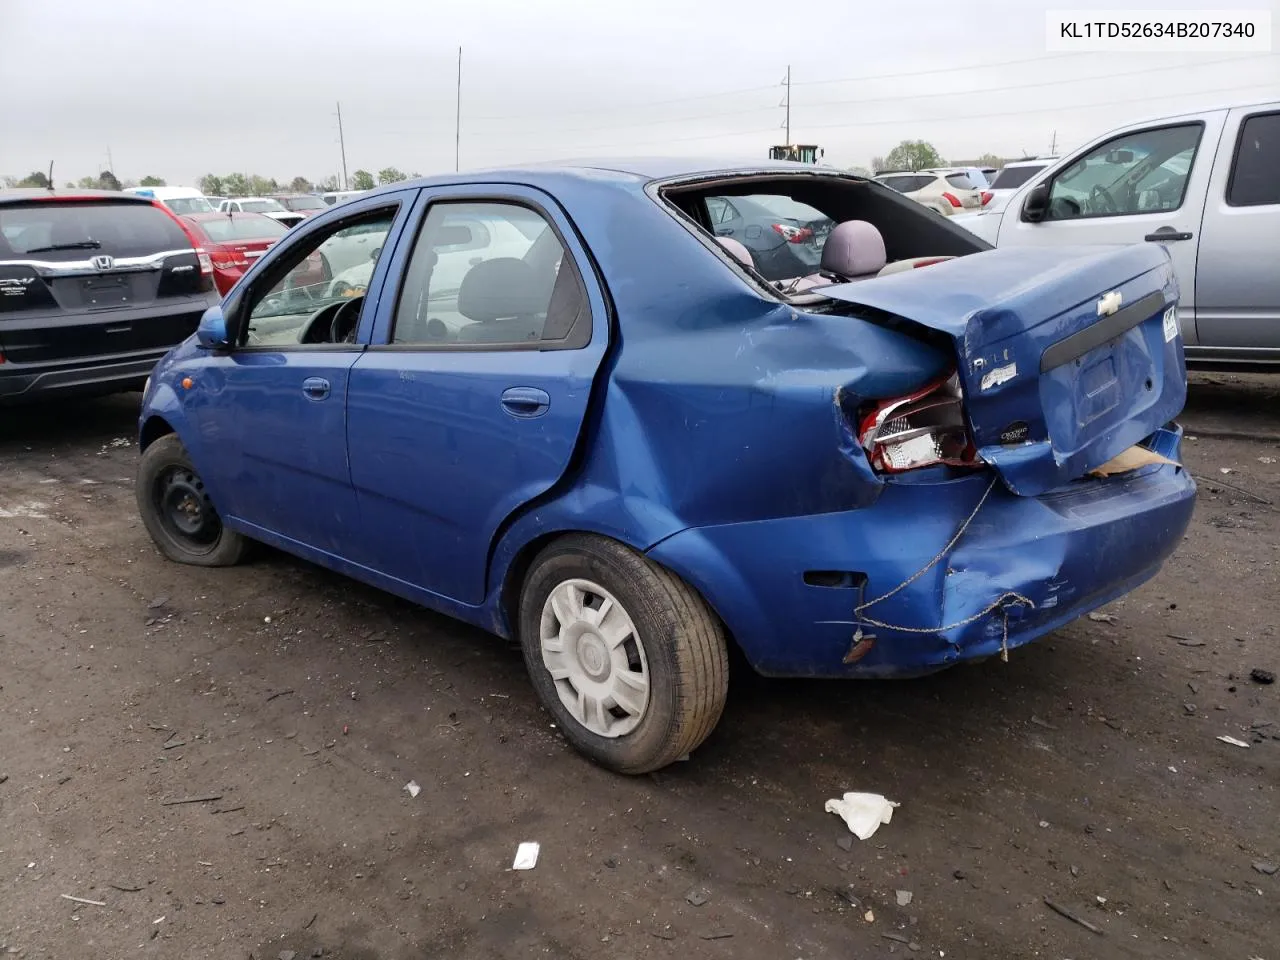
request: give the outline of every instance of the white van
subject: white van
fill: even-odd
[[[1028,181],[1010,199],[1003,212],[955,220],[997,247],[1047,245],[1162,243],[1169,251],[1180,288],[1179,317],[1188,363],[1280,369],[1280,163],[1280,102],[1264,102],[1203,111],[1129,125],[1108,133],[1064,157]]]
[[[197,189],[187,187],[150,186],[125,188],[122,192],[151,198],[161,203],[178,215],[195,213],[215,212],[215,208],[203,194]]]

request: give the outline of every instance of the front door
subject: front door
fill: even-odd
[[[358,528],[358,514],[347,462],[346,403],[350,369],[362,351],[371,328],[377,289],[370,279],[381,279],[371,263],[359,284],[326,275],[320,255],[351,244],[353,236],[367,236],[372,230],[385,239],[406,216],[413,193],[406,192],[345,209],[346,216],[297,238],[259,273],[237,299],[247,322],[236,347],[203,367],[187,401],[204,453],[202,460],[213,465],[208,480],[220,511],[229,522],[257,535],[268,535],[344,556]]]
[[[1207,186],[1224,117],[1220,111],[1192,121],[1147,128],[1120,134],[1081,152],[1049,179],[1049,202],[1047,216],[1040,222],[1023,221],[1020,208],[1006,211],[997,246],[1125,244],[1147,242],[1163,243],[1170,252],[1179,287],[1182,332],[1194,343],[1196,253]]]
[[[389,277],[385,288],[399,290],[398,300],[380,302],[372,345],[352,368],[348,397],[348,431],[351,472],[374,570],[459,603],[479,604],[485,596],[489,549],[503,521],[554,486],[568,468],[584,422],[596,374],[608,344],[608,324],[604,298],[585,253],[564,214],[549,196],[531,188],[489,184],[477,187],[449,187],[424,196],[415,219],[420,223],[413,249],[396,258],[399,275]]]

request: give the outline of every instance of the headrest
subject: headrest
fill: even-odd
[[[717,236],[715,239],[726,251],[741,263],[749,267],[754,267],[753,259],[748,249],[739,241],[731,237]]]
[[[522,259],[507,257],[483,261],[470,269],[461,282],[458,297],[458,312],[470,320],[481,322],[536,314],[547,310],[549,294],[546,283],[539,283],[536,271]]]
[[[840,223],[832,229],[824,245],[821,258],[821,268],[823,272],[849,278],[876,273],[886,265],[886,253],[883,238],[878,229],[868,222],[861,220],[853,220]]]

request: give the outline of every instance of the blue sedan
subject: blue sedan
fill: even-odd
[[[411,181],[368,193],[307,220],[274,247],[152,372],[141,411],[138,505],[149,534],[170,559],[205,566],[235,564],[259,540],[519,642],[539,699],[579,751],[617,772],[649,772],[688,754],[712,732],[727,697],[729,645],[766,676],[909,677],[1008,652],[1131,590],[1158,572],[1189,524],[1196,487],[1178,461],[1186,383],[1174,277],[1163,247],[997,250],[877,183],[832,169],[787,163],[740,165],[662,160],[506,170]],[[772,209],[803,203],[835,224],[820,236],[793,231],[814,255],[794,259],[796,276],[764,275],[741,242],[716,235],[715,211],[736,200]]]

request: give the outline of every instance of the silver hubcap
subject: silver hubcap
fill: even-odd
[[[576,578],[558,584],[547,598],[541,615],[540,640],[543,663],[551,676],[562,703],[573,717],[593,734],[614,739],[632,732],[643,718],[649,701],[649,673],[644,649],[631,618],[613,595],[593,582]]]

